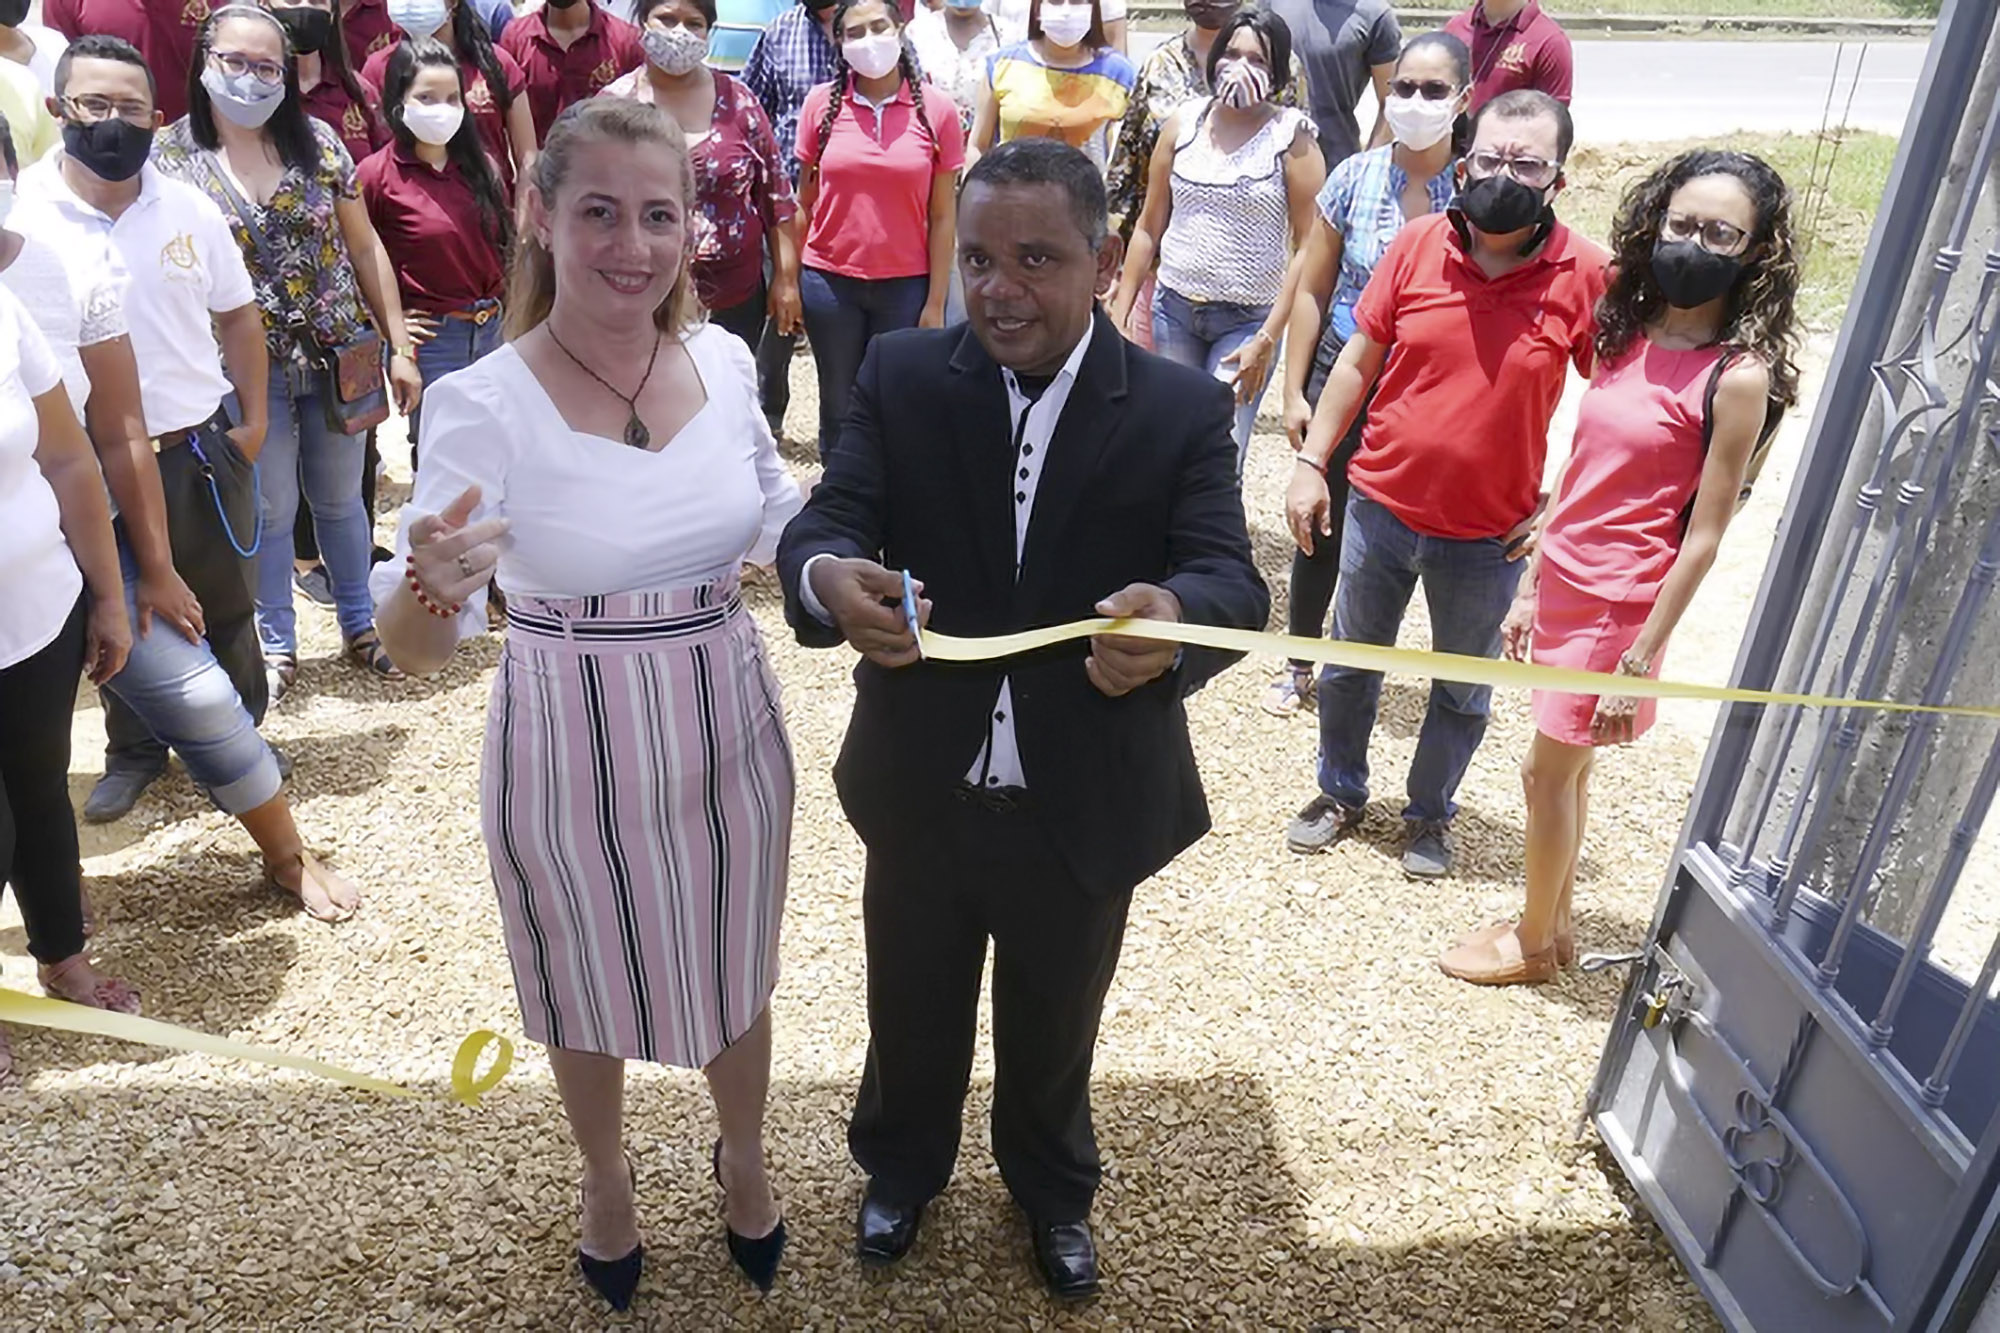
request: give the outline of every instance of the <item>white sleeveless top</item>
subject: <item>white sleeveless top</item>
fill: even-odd
[[[1289,214],[1284,162],[1298,135],[1313,128],[1303,111],[1283,107],[1242,146],[1229,154],[1219,150],[1205,130],[1213,99],[1204,98],[1183,105],[1171,177],[1172,215],[1160,247],[1158,282],[1191,300],[1271,306],[1280,295],[1289,257]]]

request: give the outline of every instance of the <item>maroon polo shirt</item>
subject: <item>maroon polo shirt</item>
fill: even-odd
[[[157,87],[156,104],[168,124],[186,115],[186,87],[198,31],[210,16],[210,0],[44,0],[42,22],[73,42],[85,35],[98,34],[117,36],[136,47],[149,66]]]
[[[513,159],[506,126],[506,116],[477,63],[461,57],[460,67],[466,112],[473,121],[488,154],[499,166],[503,187],[511,195],[514,177]],[[379,101],[384,80],[387,61],[394,48],[390,46],[378,51],[369,57],[360,74],[361,81]],[[495,55],[514,96],[519,97],[525,89],[525,80],[519,65],[510,54],[496,48]]]
[[[515,19],[506,29],[499,46],[519,63],[525,75],[539,145],[558,114],[572,103],[594,96],[610,83],[639,66],[645,60],[638,28],[585,0],[590,17],[589,27],[565,50],[549,31],[546,8]]]
[[[1488,23],[1482,2],[1476,0],[1470,9],[1449,19],[1444,29],[1467,44],[1471,54],[1474,77],[1468,112],[1476,113],[1488,100],[1508,92],[1524,89],[1539,90],[1566,104],[1570,103],[1573,77],[1573,54],[1570,39],[1560,26],[1542,10],[1537,0],[1531,0],[1508,21],[1497,24]]]
[[[406,308],[430,314],[450,313],[501,295],[504,282],[502,257],[488,234],[474,191],[455,165],[438,170],[393,143],[369,156],[357,169],[363,202],[392,264]]]
[[[387,135],[379,119],[375,105],[365,85],[362,89],[365,101],[356,103],[337,79],[325,78],[301,94],[301,104],[309,115],[326,123],[340,136],[351,157],[357,164],[387,142]]]
[[[389,18],[385,0],[338,0],[342,11],[341,22],[351,69],[359,71],[373,53],[395,45],[399,31]]]

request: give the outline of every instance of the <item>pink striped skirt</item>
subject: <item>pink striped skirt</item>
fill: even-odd
[[[675,590],[566,599],[510,598],[505,646],[489,708],[482,783],[482,822],[526,1035],[549,1046],[699,1069],[742,1035],[764,1010],[776,981],[793,809],[794,771],[778,692],[755,620],[743,609],[734,576]]]

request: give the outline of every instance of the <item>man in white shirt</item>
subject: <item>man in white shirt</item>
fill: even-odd
[[[105,385],[84,384],[87,416],[122,510],[118,528],[129,597],[141,625],[162,602],[180,608],[138,641],[125,669],[107,685],[107,771],[85,806],[85,819],[100,823],[123,816],[163,769],[171,745],[218,806],[239,818],[263,851],[268,873],[318,917],[337,920],[358,905],[358,893],[307,857],[280,787],[279,761],[255,730],[266,703],[266,684],[254,620],[252,560],[261,529],[254,465],[265,431],[267,359],[263,319],[240,251],[220,211],[200,192],[145,165],[158,120],[151,74],[136,49],[114,37],[86,36],[59,62],[53,107],[63,118],[64,149],[21,174],[9,229],[113,272],[123,286],[121,313],[106,315],[107,294],[72,266],[69,288],[93,292],[77,321],[78,375],[95,363]],[[148,517],[158,493],[175,572],[199,606],[143,590],[159,578]],[[244,422],[231,426],[222,401],[233,390],[244,407]]]
[[[848,1138],[870,1181],[857,1222],[857,1250],[864,1262],[893,1263],[909,1251],[926,1203],[946,1186],[955,1162],[987,944],[993,945],[994,1157],[1029,1222],[1035,1263],[1057,1298],[1087,1297],[1099,1283],[1088,1216],[1100,1174],[1089,1101],[1090,1063],[1133,889],[1206,832],[1209,821],[1181,701],[1231,659],[1128,636],[1103,635],[1001,662],[948,666],[921,661],[902,607],[903,568],[922,584],[918,614],[955,636],[988,636],[1101,615],[1262,628],[1270,600],[1251,557],[1230,435],[1232,395],[1214,379],[1130,347],[1095,307],[1123,258],[1107,222],[1103,179],[1085,155],[1054,140],[1029,137],[1000,146],[968,172],[957,232],[969,323],[956,329],[895,332],[874,340],[857,377],[851,411],[822,481],[779,545],[788,619],[803,644],[858,648],[855,710],[835,776],[844,810],[869,850],[864,901],[871,1043]]]

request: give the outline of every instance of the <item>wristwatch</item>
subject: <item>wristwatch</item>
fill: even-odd
[[[415,349],[414,344],[399,344],[391,346],[392,357],[411,360],[415,360]]]

